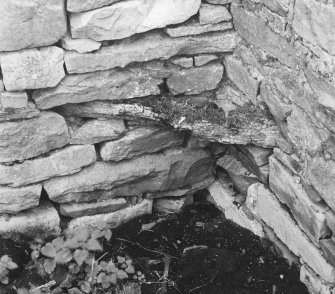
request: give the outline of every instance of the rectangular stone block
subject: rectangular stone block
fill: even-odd
[[[73,119],[68,121],[69,130],[71,135],[70,144],[96,144],[105,141],[114,140],[118,138],[123,135],[126,131],[126,127],[123,120],[109,119],[104,119],[88,120],[82,121],[82,119]]]
[[[105,71],[84,74],[68,75],[63,79],[59,85],[54,88],[37,90],[33,94],[33,98],[38,108],[43,109],[48,109],[57,106],[70,103],[79,103],[97,100],[108,100],[127,99],[152,95],[156,95],[161,94],[158,85],[162,82],[162,78],[149,68],[142,65],[138,65],[124,69],[116,69]],[[158,65],[158,72],[162,67],[162,65]]]
[[[189,36],[177,38],[172,38],[160,32],[148,32],[148,33],[116,42],[97,51],[92,53],[80,54],[76,52],[65,52],[65,62],[68,73],[83,73],[110,69],[116,67],[123,67],[133,62],[142,62],[157,59],[168,59],[173,56],[181,54],[190,55],[194,54],[232,52],[236,46],[237,40],[235,32],[224,32],[198,36]],[[177,30],[173,28],[168,30]]]
[[[68,226],[69,229],[72,229],[76,227],[87,226],[92,229],[98,228],[99,223],[106,223],[107,228],[115,228],[135,218],[143,215],[152,213],[152,200],[144,200],[139,203],[135,205],[127,207],[117,211],[108,213],[89,216],[85,216],[77,218],[71,220]]]
[[[33,89],[53,87],[57,85],[62,80],[65,75],[63,64],[64,63],[63,56],[63,49],[53,46],[52,46],[50,47],[45,47],[37,49],[28,49],[4,54],[0,56],[0,61],[4,84],[7,91],[18,91],[28,89]]]
[[[135,1],[121,1],[112,5],[93,10],[86,12],[71,14],[70,19],[71,32],[73,38],[89,38],[97,41],[108,40],[112,40],[125,38],[135,34],[144,32],[158,28],[162,28],[170,24],[174,24],[181,23],[197,13],[200,6],[201,0],[166,0],[162,1],[156,0],[137,0]]]
[[[0,3],[0,10],[2,13],[0,20],[0,51],[13,51],[28,48],[45,46],[50,45],[55,43],[64,36],[67,28],[65,10],[65,0],[2,0]]]
[[[102,143],[100,146],[100,153],[103,160],[108,161],[118,161],[135,157],[144,154],[157,152],[164,149],[180,147],[184,142],[186,134],[187,133],[175,131],[171,129],[164,129],[153,127],[142,127],[131,130],[118,140]]]
[[[38,207],[42,188],[42,185],[38,184],[37,185],[33,185],[20,188],[13,188],[2,186],[0,186],[0,213],[15,213],[31,208]],[[1,228],[1,223],[0,226]]]
[[[96,153],[94,145],[83,145],[81,146],[71,146],[48,154],[48,156],[27,161],[20,164],[16,164],[8,166],[0,165],[0,184],[15,187],[21,186],[45,180],[52,177],[76,173],[86,166],[90,165],[96,161]]]
[[[51,112],[43,112],[38,117],[27,120],[14,122],[4,122],[0,124],[0,162],[8,162],[26,159],[38,156],[49,151],[66,145],[69,141],[69,133],[64,118],[58,114]]]
[[[27,210],[16,215],[8,216],[0,216],[0,236],[3,238],[9,238],[15,240],[27,241],[32,240],[39,238],[44,239],[57,236],[60,232],[60,218],[56,210],[50,202],[42,202],[38,207],[31,209]]]
[[[152,192],[176,189],[180,187],[187,186],[201,181],[212,173],[212,163],[209,154],[204,150],[199,149],[195,150],[180,149],[176,149],[168,150],[158,154],[146,155],[125,161],[117,162],[98,162],[76,174],[72,175],[54,178],[45,181],[43,186],[51,200],[60,203],[88,201],[85,197],[74,193],[89,192],[100,190],[120,189],[118,196],[124,196],[139,195],[145,192]]]
[[[115,199],[111,199],[102,201],[87,203],[78,203],[62,204],[60,207],[60,214],[68,217],[75,218],[83,216],[96,215],[96,214],[109,213],[125,208],[128,204],[124,198],[117,198]]]
[[[5,92],[0,92],[0,107],[1,111],[7,111],[13,109],[17,109],[24,108],[28,107],[28,97],[26,92],[9,92],[3,91]]]

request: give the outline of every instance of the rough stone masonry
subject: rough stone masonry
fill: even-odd
[[[230,219],[260,236],[270,238],[282,251],[283,255],[297,261],[301,267],[301,279],[312,293],[335,294],[335,0],[119,0],[29,0],[1,0],[0,8],[0,233],[2,238],[13,238],[57,235],[60,229],[60,219],[64,216],[72,218],[68,226],[93,225],[101,218],[112,227],[153,209],[173,211],[180,208],[197,190],[208,189],[214,202]]]

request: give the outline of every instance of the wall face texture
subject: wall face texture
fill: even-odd
[[[312,293],[335,294],[335,0],[147,0],[118,1],[114,0],[67,0],[67,8],[63,0],[3,0],[0,4],[0,143],[0,235],[4,237],[50,235],[59,233],[61,217],[70,217],[69,227],[84,224],[93,225],[98,220],[105,220],[112,228],[140,214],[151,213],[152,207],[162,210],[176,202],[181,206],[192,193],[207,187],[213,200],[229,218],[260,236],[273,239],[284,256],[301,264],[301,279]],[[240,192],[231,191],[231,184]]]

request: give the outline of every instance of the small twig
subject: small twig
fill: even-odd
[[[129,243],[133,245],[137,245],[138,246],[144,250],[150,252],[162,255],[167,255],[171,256],[171,257],[176,259],[178,260],[180,259],[176,257],[166,253],[154,250],[153,250],[146,248],[137,242],[133,242],[122,238],[116,238],[116,240],[117,240]]]
[[[171,256],[169,255],[165,255],[163,259],[164,265],[163,282],[161,289],[161,293],[163,294],[167,294],[167,284],[169,272],[171,261]]]
[[[95,260],[98,262],[99,261],[105,256],[109,254],[107,251],[106,253],[99,257],[99,259]]]
[[[204,287],[213,282],[213,281],[216,277],[218,273],[218,271],[216,271],[215,275],[206,283],[197,287],[193,288],[194,289],[189,290],[189,294],[190,293],[196,290]]]
[[[51,281],[50,281],[47,283],[43,285],[33,288],[31,291],[34,291],[40,289],[50,289],[50,287],[54,286],[56,283],[57,282],[53,280]]]

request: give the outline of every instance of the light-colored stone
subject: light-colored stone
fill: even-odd
[[[91,10],[105,6],[112,4],[121,0],[68,0],[67,3],[67,11],[74,12],[81,12]]]
[[[16,164],[8,166],[0,165],[0,184],[5,185],[9,185],[13,187],[17,187],[45,180],[52,177],[76,173],[86,166],[90,165],[96,161],[96,153],[93,145],[81,145],[77,146],[72,146],[52,152],[48,156],[26,161],[20,164]]]
[[[33,117],[37,117],[40,115],[40,111],[38,110],[33,102],[28,102],[26,107],[22,108],[14,108],[0,109],[0,123],[3,122],[17,120],[35,118]]]
[[[258,182],[258,178],[250,171],[238,160],[236,158],[232,153],[226,153],[223,157],[219,158],[217,162],[217,165],[221,167],[227,171],[230,177],[234,182],[234,183],[239,190],[240,191],[246,193],[249,186],[254,183]]]
[[[323,2],[314,0],[296,0],[294,7],[293,29],[294,29],[296,33],[313,44],[317,44],[326,50],[331,54],[335,55],[335,12],[333,4],[324,4]]]
[[[38,184],[37,185],[33,185],[20,188],[13,188],[2,186],[0,186],[0,213],[16,213],[30,208],[37,207],[39,203],[42,187],[42,185]]]
[[[325,215],[326,215],[326,218],[327,224],[330,229],[333,233],[334,236],[335,234],[335,212],[331,210],[327,211]]]
[[[215,89],[218,85],[222,78],[223,73],[224,69],[220,63],[211,63],[213,64],[208,64],[201,67],[196,67],[188,69],[182,69],[173,73],[172,76],[167,79],[167,85],[172,94],[176,95],[179,94],[184,93],[188,95],[191,94],[197,94],[202,92],[211,90]]]
[[[4,91],[6,92],[0,92],[0,107],[1,111],[7,111],[11,109],[17,109],[24,108],[28,107],[28,97],[26,92],[8,92]]]
[[[318,276],[317,275],[313,270],[306,265],[304,264],[300,269],[300,281],[306,285],[308,290],[310,294],[332,294],[332,287],[329,285]]]
[[[29,240],[33,240],[37,238],[47,239],[53,236],[57,236],[60,232],[60,218],[56,210],[50,202],[42,202],[38,207],[28,210],[17,215],[9,216],[0,216],[0,234],[2,238],[19,239],[26,241]]]
[[[228,4],[232,2],[232,0],[206,0],[206,2],[213,4],[223,5]]]
[[[155,73],[149,69],[138,66],[125,69],[116,69],[105,71],[76,75],[67,75],[56,88],[39,90],[33,93],[33,98],[39,109],[47,109],[64,104],[85,102],[97,100],[108,100],[127,99],[137,97],[141,97],[161,94],[158,86],[163,80],[155,75]]]
[[[262,166],[268,163],[270,155],[273,153],[273,149],[269,148],[265,148],[253,145],[239,145],[238,148],[251,160],[258,166]]]
[[[193,66],[193,58],[191,57],[176,57],[169,60],[169,61],[173,63],[174,64],[178,65],[185,68],[189,68]]]
[[[142,106],[142,105],[136,103],[132,104],[121,104],[123,103],[116,104],[111,101],[94,101],[90,102],[77,104],[68,104],[57,107],[57,111],[64,116],[73,116],[81,118],[102,118],[107,119],[113,117],[117,118],[136,119],[146,119],[151,121],[154,123],[160,121],[159,116],[151,110],[151,108]]]
[[[63,117],[53,112],[44,112],[38,117],[27,120],[15,122],[4,122],[0,124],[0,162],[8,162],[26,159],[34,157],[47,152],[53,149],[59,148],[65,145],[69,142],[69,135],[67,126]]]
[[[294,106],[293,105],[291,115],[287,119],[287,134],[289,139],[293,143],[300,154],[314,154],[322,150],[323,143],[327,140],[330,135],[326,128],[320,128],[319,126],[315,125],[316,121],[312,121],[308,113],[298,107]]]
[[[328,262],[334,266],[335,266],[335,243],[332,239],[328,238],[329,239],[323,239],[319,241],[319,245],[324,255]]]
[[[100,147],[100,154],[103,160],[108,161],[118,161],[149,153],[154,153],[167,148],[173,148],[181,146],[183,144],[185,137],[185,133],[175,131],[171,129],[162,129],[154,127],[140,127],[142,128],[137,128],[126,133],[124,137],[120,138],[119,140],[102,143]]]
[[[253,77],[248,71],[246,67],[241,60],[232,55],[230,55],[225,57],[225,63],[226,72],[228,77],[255,105],[258,92],[260,82]]]
[[[199,13],[199,20],[200,24],[211,24],[230,21],[232,18],[227,8],[223,6],[219,6],[207,4],[203,4],[200,6]]]
[[[248,190],[247,205],[252,212],[260,217],[268,226],[272,228],[281,241],[296,255],[301,257],[303,261],[316,271],[316,273],[322,277],[326,281],[330,283],[335,283],[335,268],[329,264],[323,256],[318,248],[311,243],[308,238],[300,229],[293,220],[288,212],[283,209],[279,201],[275,196],[275,195],[268,190],[261,184],[253,184]]]
[[[75,218],[79,217],[99,214],[106,213],[110,213],[121,209],[126,207],[128,202],[123,198],[118,198],[112,199],[96,202],[88,203],[76,203],[64,204],[60,205],[60,214],[68,217]]]
[[[270,111],[275,118],[281,121],[284,121],[290,114],[292,110],[292,107],[290,102],[286,99],[279,93],[275,93],[273,89],[270,87],[268,83],[264,81],[264,82],[261,83],[260,88],[260,93],[261,97],[265,103],[266,103],[269,108]]]
[[[191,20],[181,25],[175,26],[173,26],[165,28],[165,32],[169,35],[174,38],[179,37],[191,35],[197,35],[206,33],[224,31],[233,29],[233,24],[230,22],[225,22],[214,24],[208,24],[202,25],[196,21],[195,20]],[[205,36],[208,37],[210,36]]]
[[[92,229],[98,228],[100,223],[106,223],[106,227],[111,228],[115,228],[135,218],[143,215],[152,213],[152,200],[144,200],[137,205],[127,207],[123,209],[113,212],[104,214],[100,214],[91,216],[85,216],[74,219],[69,222],[68,226],[69,230],[76,227],[87,226]]]
[[[335,182],[335,162],[332,160],[326,160],[325,158],[317,156],[311,159],[308,165],[307,174],[309,179],[311,183],[320,195],[333,210],[335,210],[335,200],[334,196]]]
[[[208,54],[206,55],[199,55],[194,57],[194,60],[195,66],[201,66],[206,64],[214,60],[217,60],[218,58],[219,57],[213,54]]]
[[[44,46],[50,45],[56,42],[64,36],[67,28],[66,25],[66,20],[64,0],[2,0],[0,3],[1,18],[0,19],[0,51],[13,51],[21,49]]]
[[[49,179],[43,185],[51,200],[60,203],[90,201],[96,195],[86,195],[81,192],[90,192],[98,190],[107,190],[116,189],[115,196],[135,196],[145,192],[150,192],[171,190],[190,185],[201,181],[210,175],[212,171],[212,162],[207,151],[199,149],[195,150],[177,149],[168,150],[158,154],[140,156],[130,160],[118,162],[98,162],[91,166],[73,175]]]
[[[91,72],[108,69],[116,67],[123,67],[133,62],[142,62],[157,59],[168,59],[173,56],[180,54],[185,54],[189,55],[207,53],[232,52],[236,46],[237,40],[235,32],[216,33],[208,36],[189,36],[178,38],[171,38],[160,32],[149,32],[143,35],[119,41],[114,44],[104,47],[96,52],[85,54],[81,54],[74,52],[65,52],[65,63],[69,73],[80,73]]]
[[[120,137],[126,130],[126,128],[123,120],[109,119],[111,120],[103,119],[99,119],[97,120],[91,120],[82,122],[78,124],[72,123],[68,123],[69,129],[71,135],[70,144],[95,144],[104,141],[114,140]]]
[[[184,22],[190,17],[198,12],[201,0],[167,0],[163,1],[155,0],[139,0],[135,1],[121,1],[111,6],[105,7],[87,12],[72,14],[70,16],[70,21],[72,37],[77,38],[89,38],[97,41],[108,40],[112,40],[125,38],[135,34],[144,32],[158,28],[162,28],[170,24],[175,24]]]
[[[289,67],[295,67],[297,64],[297,59],[295,55],[295,51],[292,45],[283,37],[273,31],[255,15],[240,5],[243,4],[232,3],[231,8],[232,13],[236,30],[246,39],[253,44],[260,47],[264,50],[269,54],[276,58],[281,62]]]
[[[68,35],[61,40],[61,45],[63,49],[70,51],[75,51],[79,53],[85,53],[95,51],[100,49],[101,45],[101,43],[90,39],[76,39],[70,38],[72,37]]]
[[[153,199],[153,211],[163,213],[176,213],[180,212],[185,205],[189,199],[188,195],[183,197],[161,198]]]
[[[233,203],[235,199],[234,193],[227,183],[220,179],[215,181],[212,185],[208,187],[208,190],[213,200],[212,200],[217,207],[224,212],[226,218],[231,220],[241,226],[247,229],[262,238],[264,237],[264,233],[262,227],[259,222],[255,219],[252,220],[247,216],[242,208],[239,208]]]
[[[319,240],[330,235],[330,232],[326,222],[325,212],[329,209],[327,206],[313,202],[307,194],[302,185],[299,177],[295,176],[278,160],[273,155],[270,159],[270,171],[269,184],[271,189],[276,195],[280,201],[288,206],[300,227],[317,246]]]
[[[63,50],[54,46],[49,47],[45,47],[37,49],[29,49],[21,51],[6,53],[0,56],[0,60],[4,84],[7,91],[18,91],[28,89],[34,89],[52,87],[56,86],[61,81],[65,75],[63,64],[64,63],[63,56]]]
[[[217,105],[223,109],[227,117],[230,111],[235,110],[240,107],[246,106],[250,101],[233,83],[228,80],[227,82],[221,84],[216,91],[217,102],[216,100]]]

